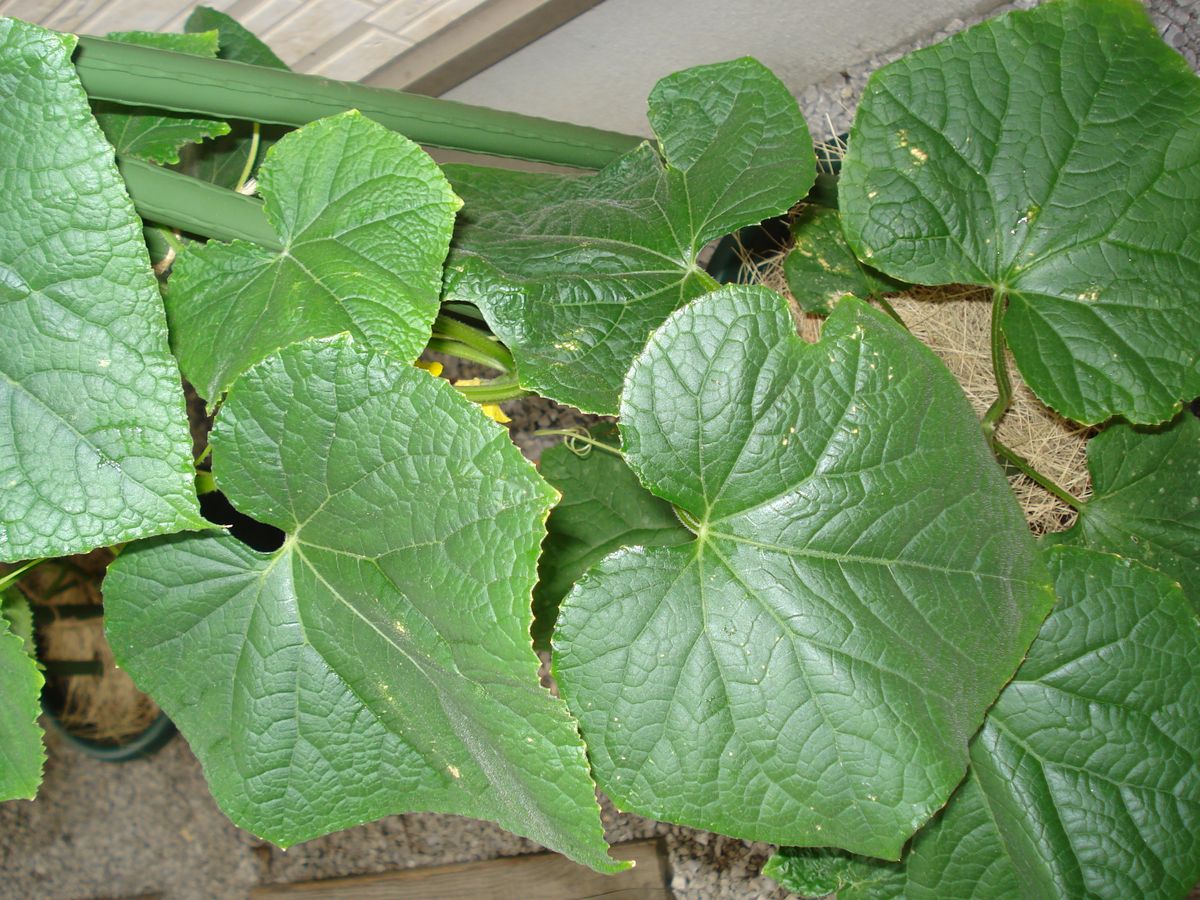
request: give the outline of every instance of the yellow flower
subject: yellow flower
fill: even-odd
[[[425,370],[429,372],[435,377],[440,376],[443,371],[443,367],[442,363],[435,361],[428,361],[418,360],[413,364],[417,367]]]
[[[483,413],[499,423],[504,425],[512,421],[502,410],[498,404],[482,404],[480,407]]]

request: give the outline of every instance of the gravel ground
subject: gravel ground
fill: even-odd
[[[540,848],[487,823],[428,813],[394,816],[280,852],[236,828],[215,808],[198,763],[182,740],[176,740],[153,759],[117,766],[86,759],[49,734],[46,776],[38,801],[0,804],[0,899],[130,897],[153,892],[175,900],[242,897],[254,885],[377,872],[530,853]],[[771,848],[615,813],[606,807],[605,822],[613,842],[662,835],[669,852],[675,896],[692,900],[727,898],[782,898],[786,894],[758,873]],[[868,73],[911,48],[894,49],[801,94],[801,101],[815,135],[845,132]],[[515,440],[532,459],[557,438],[534,437],[532,430],[569,427],[588,420],[546,400],[506,403]],[[1200,3],[1195,0],[1147,0],[1165,38],[1196,67],[1200,61]],[[921,44],[930,43],[969,24],[956,20]],[[1031,0],[1022,0],[1003,9],[1032,6]]]

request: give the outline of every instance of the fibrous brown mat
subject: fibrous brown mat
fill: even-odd
[[[64,607],[98,607],[100,603],[100,582],[112,554],[107,550],[98,550],[86,555],[48,561],[30,571],[19,583],[19,588],[42,613],[36,633],[39,659],[47,661],[90,662],[98,664],[99,674],[60,676],[48,675],[56,694],[62,696],[62,709],[57,711],[58,721],[75,735],[98,741],[118,743],[140,734],[158,717],[159,709],[149,697],[137,690],[128,674],[117,666],[104,635],[102,618],[65,616],[60,613]]]
[[[991,360],[990,337],[991,290],[951,285],[936,287],[914,287],[904,293],[889,296],[889,301],[909,329],[941,358],[960,383],[976,412],[981,417],[997,395]],[[1010,356],[1008,369],[1013,387],[1013,402],[996,431],[997,439],[1023,457],[1032,467],[1078,498],[1084,499],[1090,490],[1085,451],[1090,429],[1067,421],[1043,405],[1023,383]],[[818,339],[823,318],[802,312],[791,293],[782,267],[788,248],[781,247],[765,256],[742,250],[741,280],[769,287],[787,297],[802,337],[810,342]],[[1012,472],[1009,481],[1035,535],[1063,530],[1073,522],[1076,514],[1070,507],[1020,473]]]

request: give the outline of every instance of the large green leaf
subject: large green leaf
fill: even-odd
[[[242,512],[286,531],[286,541],[274,554],[257,553],[230,536],[188,536],[143,543],[127,549],[110,568],[104,589],[109,640],[120,664],[172,716],[200,758],[216,800],[236,824],[284,846],[388,814],[421,809],[487,818],[600,870],[621,868],[608,857],[582,743],[566,707],[540,685],[529,637],[530,599],[543,524],[555,496],[500,428],[445,382],[409,365],[369,354],[344,336],[295,344],[251,369],[229,393],[211,437],[216,483]]]
[[[630,371],[622,399],[621,424],[628,463],[652,492],[676,505],[698,536],[684,547],[620,550],[589,571],[563,603],[555,641],[557,682],[582,725],[597,780],[618,805],[641,814],[746,838],[793,844],[832,845],[896,859],[905,840],[943,804],[966,770],[968,740],[1020,660],[1052,600],[1050,584],[1019,509],[958,384],[931,352],[885,316],[851,297],[838,304],[818,345],[801,342],[782,298],[761,287],[726,287],[678,311],[657,331]]]
[[[184,171],[193,176],[231,189],[237,187],[243,173],[250,153],[255,150],[252,123],[232,123],[232,132],[216,140],[184,148]],[[273,68],[288,69],[287,65],[263,42],[226,13],[208,7],[197,6],[189,16],[183,28],[190,33],[217,30],[219,37],[218,58]],[[260,139],[255,159],[261,160],[265,152],[284,132],[279,126],[265,126],[260,128]]]
[[[0,783],[0,802],[16,798],[33,799],[40,784],[45,757],[41,729],[37,722],[40,711],[40,695],[44,679],[25,639],[12,630],[6,615],[0,614],[0,699]],[[12,590],[2,597],[6,609],[9,603],[25,605],[23,599]]]
[[[106,137],[120,155],[138,158],[161,164],[174,164],[180,161],[179,150],[185,145],[228,134],[231,127],[223,121],[193,117],[156,110],[138,109],[98,100],[93,106],[95,117]],[[148,32],[131,32],[112,33],[106,36],[110,40],[216,59],[218,51],[218,35],[216,30],[193,34],[179,34]]]
[[[622,377],[654,328],[686,301],[716,286],[696,264],[697,253],[712,239],[783,212],[804,196],[815,177],[815,159],[805,122],[789,90],[756,60],[743,59],[685,70],[660,80],[649,98],[649,120],[658,138],[657,148],[645,143],[592,177],[540,175],[456,165],[445,170],[465,202],[447,275],[447,295],[475,302],[515,355],[522,384],[551,398],[591,412],[615,413]]]
[[[838,191],[848,237],[860,257],[891,275],[919,283],[959,282],[993,286],[1008,298],[1003,329],[1025,381],[1043,401],[1070,419],[1093,424],[1117,415],[1142,423],[1164,421],[1200,392],[1200,165],[1200,81],[1181,57],[1163,43],[1138,0],[1060,0],[995,19],[883,68],[871,78],[857,113]]]
[[[0,591],[0,617],[7,619],[10,630],[22,640],[27,652],[36,658],[36,650],[34,620],[32,608],[23,593],[14,586]]]
[[[1048,553],[1059,599],[1014,681],[1005,689],[972,744],[970,773],[941,815],[914,839],[903,863],[893,864],[819,851],[782,851],[766,870],[790,889],[815,895],[837,891],[839,898],[1046,898],[1079,897],[1130,898],[1182,898],[1200,877],[1200,637],[1200,627],[1177,584],[1159,573],[1119,557],[1066,546]]]
[[[142,238],[141,226],[114,165],[112,150],[95,124],[70,59],[75,40],[16,20],[0,19],[0,98],[4,136],[0,143],[0,331],[5,336],[0,351],[0,561],[83,552],[99,546],[201,525],[192,482],[194,474],[178,369],[170,354],[159,293]]]
[[[899,289],[901,285],[860,262],[851,249],[843,235],[840,217],[836,210],[816,205],[807,205],[791,225],[794,244],[784,260],[784,270],[789,290],[801,308],[807,312],[826,316],[844,295],[852,294],[862,299],[870,299]]]
[[[190,34],[214,31],[218,32],[219,58],[270,68],[287,69],[286,63],[252,32],[226,13],[210,7],[197,6],[190,14],[184,25],[184,31]]]
[[[691,539],[691,534],[681,523],[669,504],[646,490],[620,456],[597,449],[580,456],[568,442],[544,451],[539,468],[543,477],[563,495],[547,521],[547,533],[539,563],[539,579],[534,591],[534,641],[540,648],[548,645],[556,620],[559,603],[586,570],[618,548],[630,546],[675,546]],[[621,446],[616,427],[604,422],[591,428],[591,438],[614,448]]]
[[[166,296],[172,343],[185,376],[205,398],[214,403],[240,373],[290,342],[348,331],[374,349],[406,362],[415,359],[427,343],[438,308],[442,268],[459,202],[435,163],[416,145],[353,111],[321,120],[288,135],[271,150],[258,177],[267,216],[284,246],[278,253],[240,240],[187,249],[176,261]]]
[[[1123,424],[1112,426],[1094,437],[1088,445],[1088,460],[1094,493],[1081,509],[1077,523],[1066,532],[1046,536],[1046,543],[1071,543],[1133,558],[1178,580],[1194,605],[1200,610],[1200,420],[1187,411],[1168,426],[1155,429],[1137,428]]]

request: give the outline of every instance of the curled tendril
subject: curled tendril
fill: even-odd
[[[621,450],[606,443],[593,438],[583,426],[576,426],[571,428],[561,429],[546,429],[533,432],[536,436],[562,436],[567,449],[581,459],[589,456],[593,448],[598,448],[618,456],[623,456]]]

